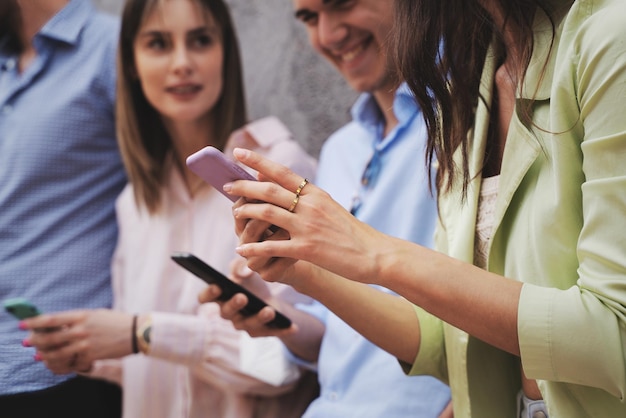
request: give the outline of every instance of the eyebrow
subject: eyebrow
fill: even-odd
[[[209,25],[196,28],[189,30],[187,33],[191,35],[196,35],[201,34],[207,32],[211,34],[219,33],[220,32],[218,26],[213,24],[209,26]]]
[[[297,19],[302,19],[300,18],[307,17],[315,14],[308,9],[306,9],[302,8],[304,9],[299,9],[294,13],[294,17]]]
[[[298,19],[304,16],[308,16],[316,14],[315,12],[309,11],[311,10],[304,8],[300,8],[302,9],[298,9],[294,14],[294,17]],[[322,0],[322,4],[324,5],[328,5],[336,2],[338,0]]]
[[[207,32],[211,34],[219,33],[219,29],[216,25],[209,26],[203,26],[191,29],[186,33],[193,36],[201,34]],[[161,35],[165,33],[169,33],[169,31],[165,30],[153,29],[155,30],[148,30],[144,32],[139,33],[138,36],[144,37],[148,36],[152,36]]]

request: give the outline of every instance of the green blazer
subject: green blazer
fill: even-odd
[[[552,26],[541,11],[536,18],[535,51],[524,82],[517,96],[516,112],[510,125],[503,161],[494,222],[494,233],[488,257],[488,270],[524,282],[517,314],[522,364],[527,377],[537,379],[551,418],[626,418],[626,196],[626,0],[584,0],[572,1],[552,0],[566,10],[558,16],[555,41],[551,52]],[[434,375],[451,385],[456,418],[514,418],[515,397],[520,389],[519,359],[466,334],[416,307],[422,333],[420,351],[409,373]],[[470,166],[474,177],[465,201],[455,192],[440,197],[440,223],[437,234],[438,250],[470,263],[473,259],[475,222],[488,123],[495,65],[491,53],[484,68],[481,92],[486,102],[478,106],[471,147]],[[531,103],[532,122],[526,122],[521,111],[525,103]]]

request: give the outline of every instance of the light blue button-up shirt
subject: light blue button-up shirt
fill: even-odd
[[[22,74],[17,71],[17,57],[5,54],[0,46],[0,299],[26,297],[45,312],[111,306],[110,262],[117,235],[114,211],[114,200],[126,182],[116,142],[114,122],[115,55],[119,26],[117,19],[98,14],[88,0],[72,0],[38,32],[33,41],[39,55]],[[0,395],[42,389],[56,384],[71,376],[55,376],[33,358],[34,349],[22,347],[21,342],[27,335],[10,315],[2,311],[0,317]]]
[[[361,95],[352,110],[353,121],[332,135],[324,145],[320,157],[316,183],[347,209],[358,206],[355,216],[377,229],[390,235],[431,247],[433,243],[433,232],[437,214],[435,198],[430,194],[425,158],[426,130],[419,109],[407,88],[404,84],[396,93],[393,108],[399,124],[383,139],[382,115],[373,97],[368,94]],[[403,373],[397,359],[369,342],[319,303],[300,307],[325,322],[326,327],[317,366],[321,388],[321,396],[312,403],[305,414],[305,418],[362,417],[380,418],[437,417],[450,399],[449,388],[431,376],[408,377]],[[362,179],[370,161],[370,171],[368,184],[363,184]]]

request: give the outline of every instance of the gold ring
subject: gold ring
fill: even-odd
[[[299,197],[304,187],[308,184],[308,181],[305,177],[298,187],[295,193],[297,198],[298,197]],[[297,202],[296,203],[297,205]]]
[[[299,201],[299,195],[296,195],[289,209],[288,210],[289,212],[293,212],[295,209]]]

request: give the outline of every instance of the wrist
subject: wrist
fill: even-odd
[[[139,352],[137,338],[137,325],[138,317],[137,315],[133,315],[131,321],[131,329],[130,333],[131,343],[131,350],[132,354],[136,354]]]
[[[137,352],[140,352],[144,354],[149,354],[150,350],[151,338],[152,324],[152,320],[150,315],[142,315],[137,318],[137,324],[134,336],[136,343]]]

